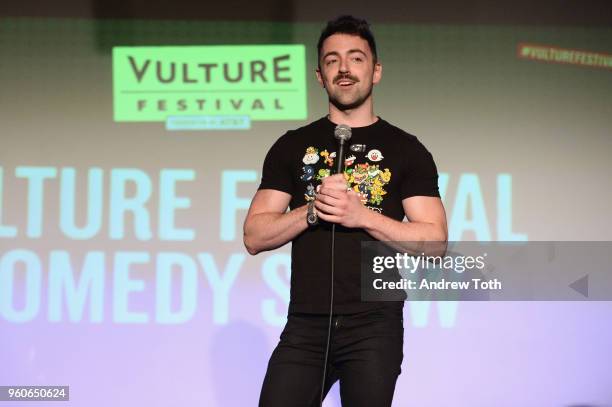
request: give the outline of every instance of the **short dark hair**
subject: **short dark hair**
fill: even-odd
[[[321,51],[324,41],[329,37],[335,34],[346,34],[358,36],[367,41],[374,59],[374,63],[377,63],[377,52],[375,40],[369,24],[366,20],[357,18],[350,15],[344,15],[328,22],[327,25],[323,30],[320,35],[317,47],[318,55],[318,60],[320,63]]]

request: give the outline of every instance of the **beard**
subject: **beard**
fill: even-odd
[[[342,111],[354,109],[360,106],[369,98],[372,93],[373,86],[370,86],[365,92],[357,93],[353,95],[339,95],[332,93],[328,93],[329,102],[333,104],[336,108]]]
[[[341,111],[354,109],[360,106],[371,96],[373,88],[372,82],[367,89],[348,92],[337,90],[331,91],[327,89],[329,102]],[[333,79],[334,84],[336,84],[343,79],[349,79],[353,81],[355,87],[360,82],[357,78],[350,76],[339,76]]]

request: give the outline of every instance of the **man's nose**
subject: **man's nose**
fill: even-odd
[[[342,73],[348,73],[349,71],[348,61],[346,59],[342,58],[340,60],[339,72]]]

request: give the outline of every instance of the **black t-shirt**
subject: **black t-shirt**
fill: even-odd
[[[345,174],[350,184],[368,208],[399,221],[404,219],[402,200],[414,196],[439,196],[437,170],[431,155],[415,136],[411,135],[379,118],[374,124],[365,127],[353,128],[345,156]],[[334,131],[336,125],[324,117],[304,127],[288,132],[277,140],[268,153],[264,162],[260,189],[272,189],[291,194],[290,209],[302,206],[312,199],[322,178],[334,172],[337,147]],[[307,229],[292,241],[291,288],[289,312],[316,313],[329,313],[330,283],[330,254],[331,228],[329,223],[320,221],[319,226]],[[402,307],[403,303],[384,304],[361,301],[360,251],[362,241],[376,240],[362,229],[350,229],[338,225],[336,229],[334,295],[334,313],[348,314],[386,306]]]

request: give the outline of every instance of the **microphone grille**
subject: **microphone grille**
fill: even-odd
[[[336,139],[342,142],[348,141],[351,137],[352,133],[351,132],[351,128],[348,126],[344,124],[340,124],[338,125],[337,125],[334,131],[334,135]]]

